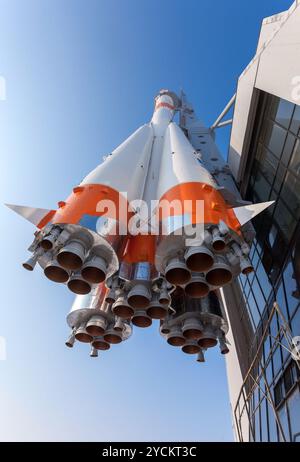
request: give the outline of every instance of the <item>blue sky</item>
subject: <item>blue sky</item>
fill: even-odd
[[[133,131],[151,117],[154,97],[160,88],[184,89],[199,115],[207,124],[212,123],[234,92],[238,76],[254,54],[262,18],[287,9],[292,0],[254,0],[250,3],[238,0],[97,0],[82,1],[60,0],[0,0],[0,75],[6,79],[7,99],[0,102],[0,163],[1,169],[0,204],[5,202],[51,208],[67,197],[72,188],[114,148]],[[158,333],[157,325],[143,331],[136,328],[131,339],[94,360],[89,358],[87,346],[78,344],[72,351],[63,346],[68,330],[64,320],[74,297],[67,289],[47,281],[39,269],[30,274],[21,268],[34,230],[30,224],[0,205],[2,263],[0,269],[2,300],[0,311],[0,335],[6,339],[7,361],[0,361],[0,440],[135,441],[228,441],[232,440],[231,419],[224,360],[217,349],[208,352],[206,365],[198,365],[194,359],[167,345]],[[226,154],[228,130],[217,136],[222,152]]]

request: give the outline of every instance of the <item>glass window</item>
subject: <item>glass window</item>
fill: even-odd
[[[287,300],[290,316],[292,316],[300,300],[300,296],[297,284],[295,277],[295,273],[292,261],[291,259],[284,270],[283,276],[287,298]]]
[[[283,284],[282,281],[278,288],[276,294],[276,300],[283,316],[285,317],[286,321],[288,321],[289,317],[289,316],[286,304],[284,291],[283,286]]]
[[[259,407],[255,413],[255,441],[257,442],[261,441],[260,434],[260,422]]]
[[[283,151],[281,159],[282,162],[287,166],[290,160],[294,147],[296,141],[296,137],[290,133],[289,133],[286,140]]]
[[[284,181],[285,176],[286,172],[286,168],[284,166],[280,165],[279,166],[276,175],[275,180],[273,186],[274,191],[277,193],[279,193],[281,188]]]
[[[292,441],[296,441],[298,439],[296,435],[300,433],[300,396],[299,389],[297,388],[288,399],[288,404],[290,423],[292,439]]]
[[[295,105],[283,99],[280,99],[275,119],[278,123],[286,128],[288,128],[289,127],[293,112]]]
[[[269,430],[269,441],[272,442],[276,442],[278,441],[277,428],[275,416],[273,408],[268,402],[267,405],[268,410]]]
[[[285,205],[281,199],[278,200],[274,215],[274,220],[275,220],[287,242],[289,242],[294,232],[297,222],[296,220],[288,210],[286,205]]]
[[[265,148],[263,150],[262,156],[260,160],[260,170],[269,183],[272,184],[275,176],[278,165],[278,159],[269,151]]]
[[[258,280],[263,292],[266,299],[268,299],[270,295],[272,290],[272,286],[269,281],[267,274],[263,266],[262,262],[260,262],[257,268],[256,273],[257,280]]]
[[[300,141],[298,138],[296,142],[297,143],[295,143],[291,158],[289,165],[289,168],[293,170],[298,176],[300,172]]]
[[[260,201],[266,201],[268,200],[271,189],[271,185],[266,179],[260,171],[258,171],[255,182],[253,187]]]
[[[287,134],[286,130],[280,127],[276,124],[271,122],[269,122],[267,128],[264,141],[264,145],[278,158],[280,158],[285,141],[286,136]]]
[[[285,441],[290,441],[289,430],[288,420],[287,411],[285,404],[279,409],[278,414],[281,424],[283,432],[285,437]],[[284,441],[284,440],[280,431],[279,432],[279,439],[280,441]]]
[[[300,214],[300,182],[298,178],[292,173],[288,172],[286,176],[284,184],[282,188],[280,196],[285,202],[295,217],[299,218]]]
[[[274,388],[274,396],[275,406],[277,407],[282,401],[284,397],[283,394],[282,384],[282,380],[280,379],[277,383],[275,387]]]
[[[267,442],[268,440],[268,421],[266,405],[266,400],[264,399],[261,403],[260,407],[261,417],[261,441],[263,442]]]
[[[252,292],[250,292],[248,299],[248,301],[250,312],[252,316],[253,321],[255,326],[256,326],[256,328],[260,321],[260,314],[259,312],[254,298]]]
[[[293,317],[291,323],[291,327],[292,335],[295,336],[300,336],[300,308],[299,306]]]
[[[296,135],[300,134],[299,133],[300,123],[300,106],[298,105],[296,105],[293,117],[290,128],[290,132],[291,131]]]
[[[281,352],[281,348],[278,346],[275,350],[272,357],[273,361],[274,376],[276,376],[281,369],[282,367],[282,361]]]

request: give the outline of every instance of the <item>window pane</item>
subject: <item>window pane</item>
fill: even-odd
[[[282,314],[287,322],[289,318],[288,313],[288,311],[286,305],[285,297],[284,293],[283,284],[282,282],[278,288],[276,295],[276,300]]]
[[[283,152],[281,159],[282,162],[287,166],[290,160],[294,147],[296,141],[296,137],[290,133],[289,133],[286,140],[284,147]]]
[[[288,305],[290,316],[292,316],[300,300],[299,296],[300,296],[295,277],[295,273],[292,261],[290,260],[285,269],[283,275],[285,287],[287,298]]]
[[[274,123],[269,122],[266,133],[265,137],[264,144],[277,158],[280,158],[285,140],[287,132],[285,130]]]
[[[289,166],[290,170],[291,168],[298,176],[300,172],[300,140],[298,139],[297,138],[292,154]]]
[[[276,442],[278,441],[277,428],[275,416],[273,408],[269,403],[267,403],[268,409],[269,430],[269,438],[270,442]]]
[[[285,438],[286,441],[290,441],[289,430],[288,422],[287,411],[285,405],[283,405],[281,409],[278,412],[279,417]],[[284,441],[284,438],[283,440],[280,430],[279,433],[279,437],[280,441]]]
[[[260,320],[260,315],[258,311],[256,303],[252,294],[252,292],[250,292],[248,299],[248,301],[250,312],[252,316],[253,321],[256,327],[259,324]]]
[[[298,135],[300,126],[300,106],[298,105],[296,105],[296,106],[292,121],[290,128],[290,132],[291,131],[296,135]]]
[[[270,295],[272,290],[272,286],[269,281],[267,274],[263,266],[262,262],[261,261],[257,268],[256,272],[256,276],[258,280],[263,292],[266,299],[268,299]]]
[[[294,441],[297,434],[300,433],[300,396],[299,389],[296,389],[293,393],[288,400],[288,405],[290,422],[292,438],[292,441]]]
[[[293,113],[294,107],[295,105],[285,100],[281,99],[278,106],[277,113],[275,117],[276,122],[277,122],[287,128],[289,127],[290,121]]]
[[[294,232],[297,223],[295,219],[292,215],[288,210],[286,205],[280,199],[277,204],[274,215],[274,220],[275,220],[287,242],[289,242]]]
[[[273,362],[274,376],[276,376],[281,369],[282,367],[281,349],[280,347],[277,347],[273,354]]]
[[[276,175],[275,180],[273,185],[273,189],[274,189],[276,193],[279,193],[282,185],[283,184],[286,172],[286,168],[281,165],[279,165]]]
[[[266,400],[264,399],[261,403],[261,407],[260,411],[261,413],[261,441],[263,442],[267,442],[268,440],[268,423],[266,407]]]
[[[253,188],[254,188],[257,195],[261,201],[266,201],[268,200],[271,188],[271,185],[266,179],[260,171],[258,171],[255,182]]]

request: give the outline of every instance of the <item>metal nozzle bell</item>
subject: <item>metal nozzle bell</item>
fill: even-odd
[[[191,275],[190,271],[185,263],[185,262],[178,258],[172,258],[168,263],[165,270],[165,276],[168,282],[175,285],[182,285],[187,283],[190,279]]]
[[[43,249],[47,251],[51,250],[53,246],[61,231],[59,228],[53,228],[48,235],[44,236],[40,244]]]
[[[215,251],[222,251],[225,249],[226,245],[226,244],[225,240],[223,236],[222,237],[218,228],[214,228],[212,232],[212,245]]]
[[[148,307],[150,302],[151,296],[149,289],[144,285],[142,284],[136,284],[130,291],[128,294],[128,302],[132,307],[136,309],[140,309]]]
[[[76,340],[75,336],[75,332],[72,332],[65,343],[66,346],[70,348],[72,348],[73,347]]]
[[[90,343],[93,339],[93,337],[87,333],[86,329],[86,325],[84,322],[83,325],[82,323],[76,331],[75,334],[76,341],[77,340],[84,343]]]
[[[107,270],[107,264],[105,260],[101,257],[96,255],[94,255],[85,262],[82,268],[81,273],[84,279],[91,283],[99,283],[104,281],[106,276]]]
[[[72,240],[62,248],[57,255],[57,259],[60,265],[66,269],[75,270],[79,269],[81,267],[85,257],[86,251],[86,247],[81,241],[77,240]]]
[[[187,266],[191,271],[200,272],[206,271],[212,267],[214,261],[214,257],[211,251],[203,245],[201,246],[194,246],[188,248],[185,254],[185,258]]]
[[[200,350],[198,353],[197,358],[197,362],[204,363],[205,361],[204,351],[205,350],[201,349]]]
[[[107,322],[106,319],[99,315],[93,315],[89,320],[86,325],[86,331],[91,335],[94,337],[103,335],[107,326]]]
[[[240,267],[242,274],[246,275],[249,274],[254,271],[254,269],[251,262],[247,257],[244,256],[240,258]]]
[[[221,354],[227,354],[229,353],[229,349],[226,342],[225,336],[220,336],[218,340],[219,340],[219,345]]]
[[[80,272],[75,272],[70,278],[68,284],[68,288],[73,292],[79,295],[83,295],[88,294],[91,290],[91,285],[82,277]]]
[[[44,269],[44,273],[47,278],[54,282],[60,283],[64,283],[69,280],[69,275],[68,271],[60,266],[56,259],[54,259],[48,263]]]
[[[29,271],[33,271],[33,270],[35,267],[37,262],[38,256],[34,255],[27,260],[27,261],[22,264],[23,268]]]
[[[92,345],[90,353],[90,357],[98,357],[98,350],[94,347]]]

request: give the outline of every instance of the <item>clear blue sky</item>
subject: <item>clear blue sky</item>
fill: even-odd
[[[0,201],[49,208],[67,197],[71,189],[109,152],[134,130],[151,117],[154,96],[161,87],[178,91],[182,86],[202,119],[210,124],[235,91],[237,78],[254,54],[262,18],[289,8],[291,0],[253,0],[249,2],[238,0],[101,0],[95,1],[47,0],[0,0],[0,74],[6,78],[8,99],[0,102],[0,137],[1,181]],[[33,274],[22,269],[21,264],[27,256],[26,250],[32,239],[33,227],[1,205],[1,253],[0,278],[1,284],[0,333],[7,341],[7,361],[0,361],[0,440],[104,440],[232,441],[231,420],[224,361],[217,349],[209,352],[206,365],[198,365],[194,359],[167,345],[159,335],[157,325],[145,331],[135,329],[133,337],[95,360],[88,358],[88,346],[79,344],[71,351],[63,344],[68,331],[64,320],[74,297],[68,290],[46,280],[38,268]],[[219,138],[222,151],[226,152],[226,131]]]

